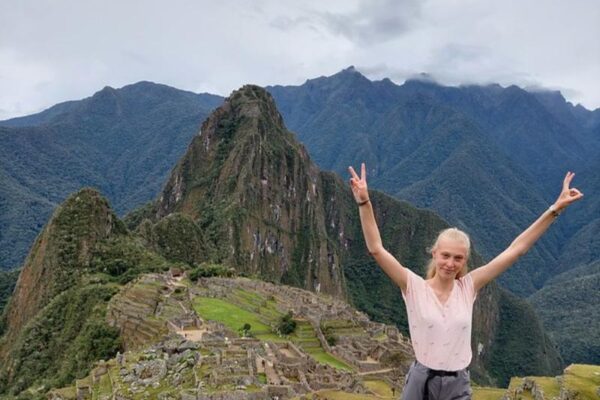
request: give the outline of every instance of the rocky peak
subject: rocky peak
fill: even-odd
[[[229,99],[232,109],[232,113],[239,118],[243,117],[251,119],[265,119],[275,125],[274,127],[280,129],[285,129],[282,117],[277,110],[274,100],[269,92],[258,86],[252,85],[245,85],[240,89],[233,92]]]
[[[203,123],[200,134],[193,140],[184,156],[173,171],[157,204],[157,217],[162,218],[174,212],[190,215],[203,229],[217,261],[226,263],[243,271],[279,282],[285,282],[313,290],[320,290],[337,295],[343,295],[343,282],[340,269],[332,268],[335,258],[326,237],[322,182],[318,168],[311,162],[306,151],[287,130],[270,94],[260,87],[249,85],[236,91]]]
[[[6,319],[9,338],[19,332],[21,328],[57,294],[77,283],[78,278],[91,261],[91,252],[96,242],[116,233],[125,232],[125,228],[110,208],[107,201],[95,190],[86,188],[70,196],[55,212],[36,240],[27,257],[19,277],[12,297],[7,307]]]

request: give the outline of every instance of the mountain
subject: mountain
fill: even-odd
[[[600,135],[594,134],[596,113],[570,106],[563,99],[537,92],[531,93],[514,86],[503,88],[498,85],[446,87],[430,81],[412,80],[398,86],[387,80],[371,82],[352,67],[331,76],[313,79],[300,86],[269,86],[287,124],[298,136],[320,167],[345,175],[348,166],[365,160],[373,186],[420,206],[433,209],[449,221],[471,233],[487,260],[500,252],[552,202],[560,187],[561,180],[566,170],[591,171],[600,153]],[[519,295],[528,295],[539,289],[556,270],[561,248],[581,227],[562,220],[519,263],[499,280]]]
[[[55,296],[77,283],[81,272],[80,268],[88,266],[91,261],[90,249],[98,242],[107,238],[114,233],[124,232],[125,228],[109,208],[107,202],[92,190],[83,190],[70,198],[55,213],[34,244],[17,281],[15,289],[8,305],[6,315],[8,330],[6,335],[10,338],[13,332],[18,332]]]
[[[92,260],[92,251],[98,243],[125,232],[125,227],[108,207],[108,203],[95,191],[84,189],[70,197],[54,214],[36,240],[20,273],[13,293],[3,313],[3,335],[0,345],[0,356],[3,362],[0,372],[0,389],[3,393],[10,387],[18,393],[36,379],[65,373],[70,377],[81,364],[72,361],[68,367],[60,368],[66,357],[73,357],[74,343],[83,337],[81,327],[90,328],[88,322],[98,329],[102,324],[92,310],[104,296],[110,297],[115,289],[98,285],[81,286],[82,279],[90,267]],[[89,362],[94,352],[83,356]]]
[[[551,336],[557,344],[562,356],[567,363],[575,362],[594,363],[600,358],[600,314],[598,304],[600,304],[600,295],[598,289],[600,282],[600,261],[578,267],[559,275],[552,279],[544,288],[533,295],[530,299]],[[556,307],[557,303],[561,307]]]
[[[106,87],[89,98],[60,104],[38,114],[0,122],[0,198],[0,268],[16,267],[22,263],[29,247],[54,208],[69,194],[84,186],[97,187],[109,198],[118,213],[122,214],[154,198],[172,166],[180,156],[201,122],[222,99],[217,96],[205,94],[200,95],[148,82],[140,82],[118,89]]]

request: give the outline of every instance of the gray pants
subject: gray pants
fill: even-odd
[[[428,368],[417,361],[415,361],[411,366],[406,376],[405,384],[402,396],[402,400],[423,400],[425,397],[425,390],[428,390],[428,400],[470,400],[472,393],[470,385],[470,375],[467,369],[456,371],[456,376],[450,375],[441,376],[435,374]]]

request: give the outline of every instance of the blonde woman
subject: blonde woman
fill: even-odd
[[[405,267],[388,252],[383,246],[368,193],[365,164],[362,163],[360,178],[353,168],[349,166],[351,190],[358,205],[363,232],[369,252],[387,275],[400,287],[407,308],[410,336],[416,359],[407,373],[402,400],[454,400],[471,398],[470,379],[468,369],[471,359],[471,330],[473,305],[478,291],[505,271],[530,249],[562,211],[572,203],[582,198],[583,194],[577,188],[569,188],[575,174],[569,171],[564,178],[562,190],[556,201],[530,226],[515,239],[509,247],[484,266],[468,272],[467,264],[470,254],[470,241],[467,234],[455,228],[446,229],[439,234],[431,249],[431,259],[425,280]]]

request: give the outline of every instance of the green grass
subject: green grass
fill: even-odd
[[[257,375],[258,381],[262,384],[266,385],[267,383],[267,378],[265,373],[258,373]]]
[[[240,304],[240,307],[254,313],[258,314],[270,323],[275,323],[283,314],[277,310],[277,304],[274,300],[269,300],[256,293],[250,292],[239,288],[233,290],[229,295],[235,302]]]
[[[533,377],[538,386],[543,390],[544,396],[547,399],[549,399],[560,396],[560,387],[559,383],[555,377]]]
[[[363,383],[365,387],[372,391],[376,395],[382,398],[393,398],[393,394],[392,389],[389,384],[382,380],[365,380]]]
[[[563,388],[578,394],[578,398],[585,399],[589,399],[598,398],[598,391],[600,388],[600,366],[577,364],[572,364],[564,370],[563,381]],[[559,396],[561,387],[555,377],[527,377],[534,380],[544,393],[544,397],[550,399]],[[517,387],[521,386],[524,378],[516,377],[511,379],[508,392],[512,394]],[[523,400],[531,399],[533,398],[529,392],[524,392],[521,396]]]
[[[322,390],[313,394],[309,394],[302,397],[296,397],[291,400],[305,399],[310,400],[320,400],[324,399],[329,400],[378,400],[382,399],[382,397],[374,395],[359,394],[349,393],[341,391],[326,390]]]
[[[580,398],[585,399],[591,399],[598,398],[598,392],[600,385],[600,366],[594,365],[573,364],[566,368],[564,374],[564,386],[568,389],[579,393]]]
[[[506,393],[506,389],[499,388],[481,387],[473,387],[473,400],[500,400],[505,393]]]
[[[68,387],[57,389],[52,390],[52,393],[59,395],[62,399],[67,400],[75,400],[77,399],[76,388],[75,386],[72,386]]]
[[[226,301],[220,299],[204,297],[196,297],[194,300],[194,309],[201,317],[206,319],[220,322],[236,333],[245,323],[251,324],[251,331],[255,334],[257,338],[262,339],[261,335],[265,334],[269,336],[276,336],[271,333],[271,328],[263,323],[256,314],[243,309]]]
[[[233,293],[237,296],[244,298],[247,302],[253,303],[254,305],[259,306],[264,302],[266,301],[266,299],[258,294],[253,292],[245,291],[247,290],[237,288],[233,290]]]
[[[338,369],[349,371],[354,371],[351,367],[332,355],[326,352],[322,349],[316,351],[312,351],[308,352],[315,360],[321,363],[326,364]]]
[[[101,376],[100,380],[97,385],[97,392],[98,398],[103,395],[107,395],[111,396],[112,394],[112,386],[110,380],[109,374],[108,373],[102,376]]]

